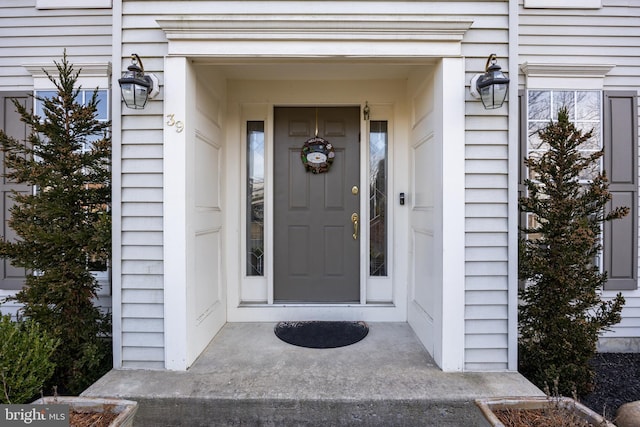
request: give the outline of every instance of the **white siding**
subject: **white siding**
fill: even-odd
[[[466,145],[465,166],[466,188],[465,221],[466,250],[465,283],[465,371],[509,369],[509,323],[508,218],[509,205],[508,194],[509,170],[508,117],[508,105],[496,110],[485,110],[479,101],[471,97],[466,91]],[[498,58],[498,63],[506,74],[514,74],[508,67],[509,39],[509,28],[508,3],[495,2],[488,8],[489,16],[477,16],[473,26],[466,36],[463,45],[467,74],[465,80],[467,84],[475,74],[483,72],[488,55],[494,52]]]
[[[507,278],[507,182],[508,175],[507,108],[494,111],[484,110],[480,102],[470,97],[467,91],[466,116],[467,126],[466,137],[466,228],[467,255],[466,272],[467,307],[466,312],[466,370],[508,369]],[[162,145],[162,92],[142,112],[123,109],[122,134],[123,164],[122,241],[123,367],[154,367],[162,364],[161,340],[156,337],[162,333],[157,323],[149,322],[162,316],[162,301],[152,298],[163,288],[161,256],[151,259],[138,256],[145,241],[150,253],[157,253],[162,240],[162,217],[158,199],[162,159],[157,157]],[[466,18],[475,21],[463,40],[467,84],[473,75],[484,70],[486,58],[491,53],[497,53],[504,70],[508,72],[508,1],[470,1],[466,2],[394,2],[393,10],[400,14],[403,8],[446,18]],[[152,8],[147,1],[124,1],[122,5],[122,55],[124,68],[131,52],[144,53],[145,70],[156,74],[163,82],[163,61],[168,49],[165,36],[155,19],[183,14],[202,16],[209,14],[230,13],[235,4],[228,2],[194,1],[155,1]],[[343,12],[362,12],[363,2],[323,3],[324,13],[328,3]],[[243,2],[242,11],[269,12],[274,2]],[[372,2],[369,13],[384,10],[384,2]],[[133,302],[128,291],[136,289],[147,291]],[[138,335],[145,325],[155,325],[148,337]],[[143,339],[130,348],[128,335],[136,333],[135,338]],[[315,8],[318,2],[300,2],[304,7]],[[295,13],[304,13],[302,5]]]
[[[37,10],[35,6],[37,0],[3,0],[0,5],[0,91],[29,90],[33,88],[33,78],[22,65],[35,63],[44,64],[61,59],[65,47],[70,63],[93,63],[104,64],[110,62],[112,46],[112,22],[111,9],[97,9]]]
[[[519,55],[518,62],[549,63],[612,64],[616,66],[604,77],[604,90],[631,90],[637,93],[640,87],[640,3],[623,0],[603,0],[601,9],[589,10],[563,9],[524,9],[520,1],[519,34]],[[609,339],[604,347],[613,350],[638,350],[640,346],[638,342],[634,343],[630,338],[640,338],[640,290],[622,292],[626,300],[622,322],[614,327],[605,337],[620,339],[618,348]],[[524,77],[521,73],[519,83],[524,89]],[[604,296],[612,296],[614,292],[606,292]]]

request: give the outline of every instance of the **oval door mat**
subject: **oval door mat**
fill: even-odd
[[[292,321],[288,322],[280,322],[275,326],[274,331],[277,337],[286,342],[298,346],[312,348],[333,348],[347,346],[355,343],[365,338],[368,333],[368,327],[365,322],[337,321]]]

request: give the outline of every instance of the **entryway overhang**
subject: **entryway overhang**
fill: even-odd
[[[421,239],[433,246],[425,250],[414,245],[411,251],[414,281],[420,281],[421,288],[413,294],[409,290],[409,322],[438,365],[445,371],[461,371],[464,364],[464,62],[462,55],[462,39],[474,21],[445,19],[423,14],[297,14],[279,13],[239,14],[181,16],[156,20],[168,39],[164,73],[164,114],[168,119],[164,131],[164,299],[165,365],[167,369],[184,370],[190,366],[226,321],[226,280],[218,273],[224,269],[219,254],[225,250],[221,241],[224,213],[219,203],[221,187],[214,187],[206,194],[196,191],[195,175],[200,171],[208,181],[219,184],[212,170],[202,163],[205,156],[221,162],[220,128],[203,116],[201,105],[195,105],[199,76],[192,63],[218,65],[222,67],[255,67],[254,71],[277,62],[303,64],[347,64],[351,67],[377,65],[429,64],[434,71],[425,81],[412,89],[411,149],[427,158],[435,158],[432,168],[418,162],[407,166],[425,169],[415,176],[416,180],[430,180],[431,190],[413,196],[412,207],[423,214],[415,225]],[[215,277],[215,291],[198,287],[198,277]],[[194,255],[205,253],[201,244],[217,258],[208,261]],[[220,105],[213,101],[206,107],[220,115]],[[184,132],[171,124],[175,119],[184,124]],[[206,120],[203,128],[197,127],[198,116]],[[193,146],[194,140],[201,141],[201,149]]]
[[[158,19],[157,23],[164,31],[169,42],[168,56],[211,57],[322,57],[332,56],[347,57],[382,57],[405,58],[434,57],[456,57],[461,55],[461,40],[474,21],[468,20],[456,20],[438,19],[431,15],[403,14],[389,14],[379,15],[351,14],[264,14],[248,15],[232,14],[212,15],[204,17],[194,16],[182,16],[171,19]]]

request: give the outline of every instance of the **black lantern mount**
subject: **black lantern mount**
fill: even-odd
[[[131,64],[118,81],[122,94],[122,98],[128,108],[135,109],[143,109],[149,99],[153,99],[159,92],[159,85],[158,78],[152,74],[145,74],[142,61],[136,53],[131,55]]]
[[[473,97],[477,99],[481,99],[485,109],[496,109],[501,107],[507,97],[510,79],[505,76],[497,62],[497,58],[496,54],[491,54],[487,60],[484,74],[476,74],[472,79],[470,85],[470,92]]]

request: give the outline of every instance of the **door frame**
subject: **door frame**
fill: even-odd
[[[266,112],[265,123],[265,185],[264,189],[265,209],[265,221],[264,225],[265,235],[265,257],[266,300],[259,300],[265,296],[263,292],[258,293],[256,298],[245,299],[240,295],[240,306],[251,306],[255,307],[259,305],[273,307],[298,307],[302,308],[312,306],[341,307],[351,307],[355,303],[307,303],[275,303],[274,298],[274,218],[274,197],[275,193],[274,182],[274,110],[278,107],[360,107],[360,115],[365,104],[299,104],[273,103],[260,106],[261,114]],[[360,123],[361,142],[360,147],[360,173],[359,184],[361,191],[360,204],[361,224],[368,224],[368,200],[362,194],[367,185],[368,161],[367,163],[368,137],[367,122],[361,118]],[[367,301],[367,289],[366,291],[368,261],[366,248],[369,240],[369,232],[361,227],[359,243],[360,299],[359,305],[366,305]],[[257,120],[248,117],[254,117],[257,112],[251,111],[256,106],[244,106],[241,124],[244,130],[248,121]],[[241,218],[246,218],[246,206],[244,202],[246,198],[246,171],[244,169],[241,182],[242,194]],[[241,168],[246,166],[246,141],[245,134],[241,132]],[[240,247],[246,248],[246,224],[240,226],[241,232]],[[240,264],[245,265],[245,255],[247,251],[243,248]],[[242,282],[253,281],[243,274]],[[389,243],[388,250],[392,249]]]
[[[404,82],[398,80],[381,91],[385,102],[367,101],[363,94],[380,87],[379,82],[364,82],[347,97],[321,89],[320,102],[308,103],[300,102],[299,99],[318,99],[312,94],[291,90],[297,94],[294,101],[285,99],[267,103],[246,102],[242,97],[237,110],[239,115],[237,120],[229,119],[236,124],[234,129],[230,129],[230,145],[237,149],[237,156],[232,154],[227,160],[228,164],[239,164],[242,170],[226,176],[229,181],[241,182],[236,188],[241,196],[237,216],[242,222],[234,239],[240,242],[235,250],[239,255],[237,283],[229,281],[228,321],[274,321],[294,318],[298,319],[392,321],[407,321],[406,286],[406,269],[395,270],[394,263],[397,259],[406,260],[406,257],[398,256],[394,248],[397,244],[397,227],[394,220],[395,204],[394,164],[397,150],[393,140],[403,140],[404,135],[395,135],[395,122],[403,107],[398,108],[404,98],[396,94],[404,92]],[[370,120],[385,120],[388,125],[388,238],[387,243],[389,268],[385,277],[369,277],[368,240],[369,231],[368,190],[369,122],[360,116],[361,147],[360,158],[360,185],[361,191],[360,204],[362,231],[360,242],[360,303],[326,304],[273,304],[273,259],[273,228],[267,225],[273,216],[272,205],[265,205],[265,258],[266,271],[264,277],[247,277],[245,264],[246,232],[246,126],[247,121],[265,121],[265,157],[265,201],[273,201],[273,181],[266,177],[272,177],[273,157],[273,112],[275,106],[337,107],[350,106],[360,106],[360,115],[367,102],[370,108]],[[234,99],[233,88],[229,89],[229,97]],[[405,235],[400,246],[408,244]],[[335,98],[333,102],[321,98]],[[397,100],[390,102],[397,95]]]

